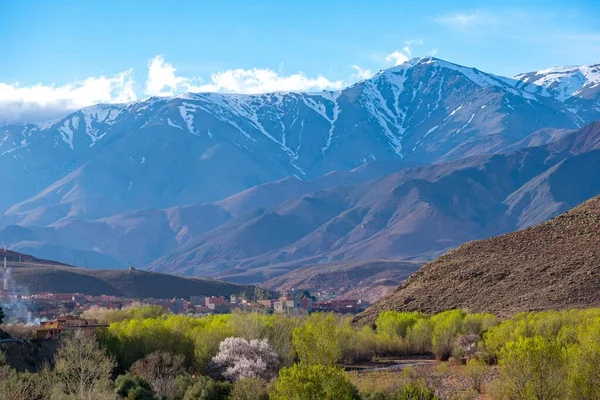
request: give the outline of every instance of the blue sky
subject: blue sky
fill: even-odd
[[[421,1],[229,1],[129,1],[22,0],[0,2],[0,108],[20,114],[48,108],[75,107],[101,102],[130,101],[153,95],[168,95],[191,90],[256,92],[275,90],[316,90],[341,87],[409,58],[428,55],[502,75],[507,75],[564,64],[587,64],[600,62],[600,6],[597,1],[445,1],[441,0]]]

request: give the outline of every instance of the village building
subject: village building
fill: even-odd
[[[100,327],[107,327],[107,324],[100,324],[95,320],[88,320],[73,316],[61,316],[53,321],[42,321],[36,332],[36,339],[59,339],[62,333],[66,331],[79,330],[93,330]]]

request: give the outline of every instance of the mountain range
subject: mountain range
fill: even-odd
[[[506,78],[430,57],[414,59],[336,92],[304,93],[285,92],[256,95],[194,93],[168,98],[152,98],[131,104],[99,105],[79,110],[60,119],[39,124],[0,124],[0,236],[11,248],[38,256],[93,268],[124,268],[129,262],[157,271],[224,278],[235,282],[257,283],[308,265],[353,260],[425,260],[469,240],[487,237],[541,222],[600,192],[600,185],[594,178],[599,168],[599,124],[584,126],[600,119],[600,65],[552,68]]]

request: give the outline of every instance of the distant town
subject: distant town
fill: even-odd
[[[330,311],[338,313],[358,313],[367,307],[369,303],[359,300],[319,299],[305,291],[300,293],[283,294],[276,298],[258,299],[250,299],[243,295],[219,296],[193,295],[188,298],[158,299],[139,299],[125,298],[109,295],[92,296],[81,293],[39,293],[27,295],[4,293],[2,295],[8,317],[20,317],[14,314],[20,310],[26,309],[30,314],[30,319],[41,320],[52,320],[65,315],[79,315],[92,307],[101,307],[109,309],[121,309],[140,302],[145,304],[161,306],[175,314],[198,315],[230,313],[235,310],[246,311],[262,311],[268,313],[285,313],[289,314],[310,313],[314,311]],[[11,304],[20,306],[14,308],[15,313],[11,312]]]

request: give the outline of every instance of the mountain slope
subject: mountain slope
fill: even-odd
[[[493,236],[546,220],[587,199],[600,193],[600,181],[593,178],[600,173],[600,140],[592,140],[600,130],[600,122],[581,129],[545,146],[524,149],[510,153],[476,157],[415,168],[407,168],[385,177],[351,186],[334,188],[306,195],[270,209],[262,209],[243,214],[181,246],[150,264],[152,270],[215,276],[237,281],[237,274],[247,282],[258,282],[272,277],[275,271],[283,273],[302,265],[352,259],[365,260],[380,258],[405,259],[428,258],[468,241]]]
[[[376,178],[397,170],[409,163],[399,160],[389,162],[377,161],[369,163],[350,171],[334,171],[322,177],[306,181],[293,177],[253,187],[216,203],[200,204],[162,209],[151,209],[128,212],[94,220],[78,218],[68,218],[43,226],[33,225],[36,221],[44,225],[42,214],[33,213],[19,225],[10,225],[0,230],[0,237],[16,250],[35,253],[41,257],[56,259],[78,265],[97,269],[116,268],[125,268],[128,263],[143,265],[223,224],[233,218],[256,208],[269,208],[304,194],[341,185],[350,185]]]
[[[0,224],[48,225],[64,218],[97,219],[124,212],[147,208],[162,208],[217,201],[254,186],[295,175],[302,179],[312,179],[336,170],[350,170],[371,161],[405,160],[426,163],[459,158],[468,155],[493,153],[519,142],[531,133],[544,128],[573,129],[587,121],[569,106],[554,98],[530,93],[511,80],[433,58],[411,60],[338,92],[304,93],[272,93],[260,95],[241,95],[208,93],[192,94],[171,98],[153,98],[133,104],[85,108],[59,120],[37,125],[0,125],[0,187],[9,187],[11,192],[0,201],[0,209],[8,209]]]
[[[556,218],[537,226],[485,240],[470,242],[425,265],[408,279],[391,295],[383,299],[359,316],[358,320],[363,323],[372,323],[380,312],[387,310],[418,310],[428,312],[436,312],[456,308],[465,308],[473,312],[490,312],[506,316],[522,311],[596,306],[600,305],[600,197],[595,197]]]

